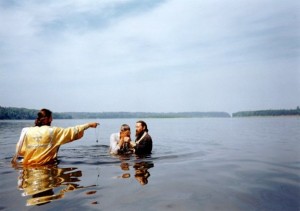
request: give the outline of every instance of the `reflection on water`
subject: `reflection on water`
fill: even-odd
[[[89,187],[97,187],[99,176],[99,171],[96,184],[89,186],[81,186],[83,172],[76,167],[59,167],[59,165],[46,165],[48,166],[22,167],[18,167],[19,174],[18,179],[18,188],[23,191],[22,196],[27,197],[26,206],[38,205],[38,206],[46,204],[58,199],[62,199],[65,195],[65,193]],[[149,169],[154,167],[153,160],[146,158],[141,158],[131,155],[111,157],[114,161],[120,163],[120,167],[123,172],[122,176],[116,177],[125,179],[132,178],[136,180],[142,186],[148,184],[150,176]],[[91,195],[96,194],[96,190],[86,191],[86,195]],[[95,201],[90,204],[99,204]],[[134,174],[134,177],[130,176]]]
[[[151,162],[138,162],[140,163],[135,163],[135,165],[133,166],[135,169],[135,177],[139,182],[142,185],[146,185],[148,182],[148,178],[150,177],[150,173],[149,173],[148,169],[154,167],[153,163]]]
[[[148,184],[148,179],[150,176],[150,174],[148,170],[149,169],[154,167],[153,161],[145,160],[139,160],[139,159],[134,161],[132,166],[134,170],[134,174],[135,178],[141,185],[145,185]],[[127,161],[131,158],[127,156],[121,156],[119,157],[121,161],[120,167],[124,172],[120,178],[122,178],[126,179],[131,177],[131,175],[132,174],[128,173],[131,169],[130,168],[131,164]]]
[[[28,198],[28,205],[48,203],[41,207],[46,210],[112,210],[142,210],[146,209],[155,210],[268,210],[277,211],[286,210],[300,210],[300,169],[299,156],[300,118],[241,118],[211,119],[151,119],[147,120],[154,142],[153,154],[149,157],[139,158],[132,156],[122,158],[112,156],[108,153],[109,137],[122,122],[129,122],[133,126],[136,120],[101,120],[102,125],[98,143],[95,144],[95,132],[91,130],[86,131],[85,137],[81,140],[61,147],[59,153],[60,165],[45,169],[21,169],[19,186],[25,196],[21,198],[15,184],[17,179],[16,172],[10,168],[10,161],[22,128],[32,124],[32,121],[18,121],[0,122],[0,170],[1,184],[0,195],[1,201],[0,210],[30,210],[37,207],[23,208]],[[90,120],[62,120],[57,122],[59,126],[66,126],[85,122]],[[89,185],[97,185],[90,188],[83,188]]]
[[[90,190],[86,192],[86,195],[94,195],[99,188],[98,183],[100,173],[98,168],[102,166],[108,166],[117,164],[117,168],[121,169],[123,173],[121,176],[112,176],[114,177],[126,179],[130,178],[137,182],[143,186],[149,183],[150,174],[149,169],[154,167],[153,160],[150,156],[143,157],[139,157],[135,155],[121,155],[111,156],[108,152],[108,146],[104,145],[93,145],[89,146],[82,146],[62,149],[60,152],[62,156],[59,156],[59,161],[57,165],[37,166],[33,167],[15,166],[19,172],[18,181],[18,188],[23,191],[22,196],[27,197],[26,202],[26,206],[41,205],[49,203],[55,200],[64,198],[65,194],[68,192],[90,187],[95,187],[96,190]],[[80,166],[86,167],[84,166],[92,165],[98,172],[85,169],[80,170]],[[83,186],[81,185],[87,183],[95,183],[90,186]],[[92,178],[98,176],[96,182],[90,180]],[[91,204],[98,204],[98,200],[91,202]],[[61,167],[62,164],[65,167]]]
[[[56,165],[51,166],[29,167],[24,167],[19,171],[18,184],[19,189],[23,191],[23,196],[30,196],[32,197],[27,199],[27,206],[36,205],[42,205],[50,202],[54,200],[63,198],[65,193],[68,192],[83,188],[85,188],[79,184],[82,172],[76,168],[60,168]]]

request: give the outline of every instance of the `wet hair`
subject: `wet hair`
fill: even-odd
[[[50,126],[51,122],[47,119],[52,117],[52,112],[49,110],[44,108],[42,109],[38,112],[37,117],[35,121],[35,126],[40,126],[38,127],[45,125],[46,125]]]
[[[125,131],[130,130],[130,126],[126,124],[122,124],[120,130],[121,132]]]
[[[145,128],[144,131],[148,132],[147,124],[145,122],[141,120],[140,120],[135,123],[140,123],[142,126],[143,127]]]

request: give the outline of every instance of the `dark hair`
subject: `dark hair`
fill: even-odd
[[[52,112],[49,110],[44,108],[42,109],[38,112],[37,117],[35,121],[35,126],[40,126],[38,127],[45,125],[46,125],[50,126],[51,122],[47,119],[52,117]]]
[[[141,120],[140,120],[135,123],[141,123],[142,127],[145,127],[144,131],[148,132],[147,124],[143,121]]]
[[[130,126],[126,124],[122,124],[120,130],[120,131],[124,132],[122,131],[130,130]]]

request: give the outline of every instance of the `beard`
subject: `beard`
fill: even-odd
[[[136,136],[135,134],[136,138],[137,138],[141,136],[144,132],[144,130],[138,131],[136,129]]]

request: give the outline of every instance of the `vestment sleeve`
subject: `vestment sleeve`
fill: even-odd
[[[85,125],[78,125],[73,127],[65,128],[56,128],[54,129],[54,133],[55,137],[54,140],[57,140],[57,145],[61,145],[78,139],[82,138],[84,134],[84,130],[90,127],[89,126],[88,124],[87,124],[83,124]]]
[[[21,133],[18,143],[16,145],[16,155],[22,155],[21,150],[23,143],[26,133],[28,130],[27,126],[26,128],[23,128],[21,132]]]

